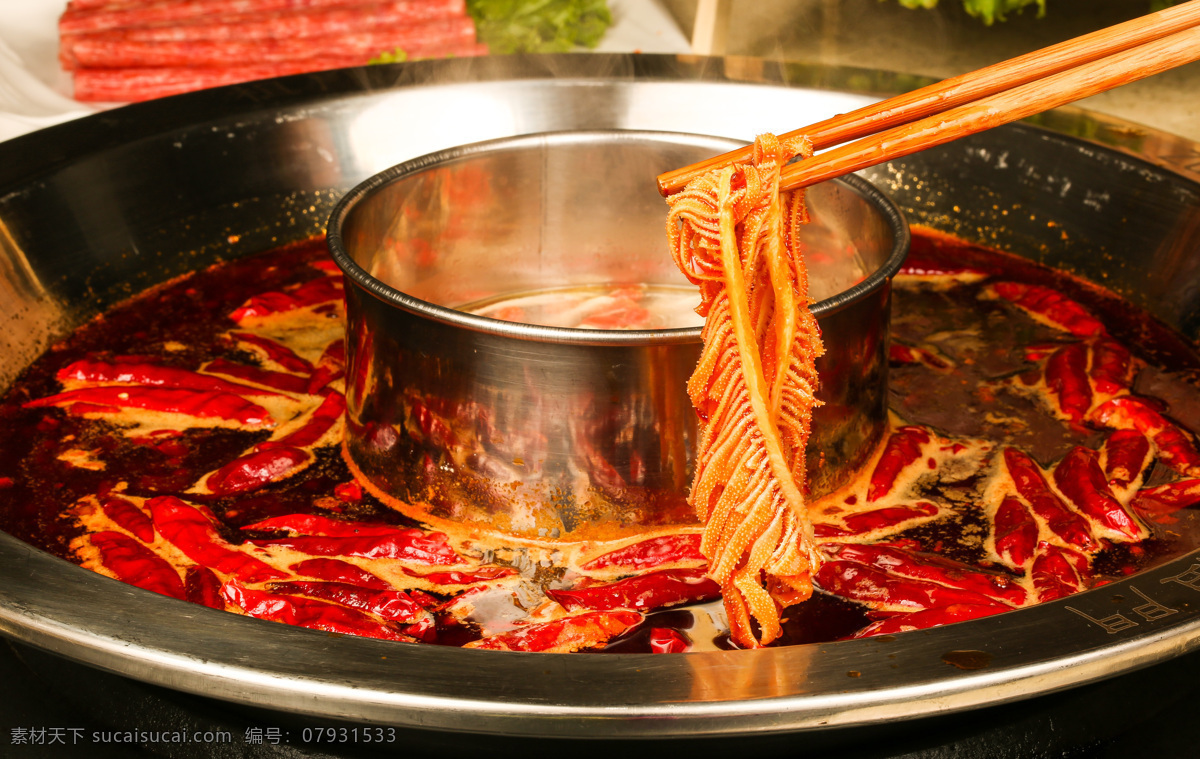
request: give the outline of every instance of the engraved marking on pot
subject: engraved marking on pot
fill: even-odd
[[[1141,616],[1148,621],[1154,621],[1178,613],[1178,609],[1169,607],[1154,600],[1136,588],[1130,585],[1130,590],[1135,593],[1147,602],[1147,603],[1134,607],[1133,611]]]
[[[1120,613],[1117,613],[1101,619],[1093,617],[1084,612],[1070,606],[1065,606],[1066,609],[1103,628],[1109,634],[1114,634],[1139,625],[1139,623],[1132,620]]]
[[[1147,621],[1156,621],[1175,614],[1180,610],[1166,605],[1152,598],[1131,584],[1128,589],[1143,599],[1146,603],[1133,607],[1132,611]],[[1102,618],[1097,618],[1070,606],[1065,606],[1066,609],[1105,629],[1110,635],[1140,625],[1120,612]],[[1183,573],[1160,580],[1160,583],[1177,582],[1200,592],[1200,564],[1195,564]]]
[[[1174,582],[1196,591],[1200,592],[1200,563],[1196,563],[1180,574],[1164,578],[1160,580],[1160,584],[1164,584],[1170,582]]]

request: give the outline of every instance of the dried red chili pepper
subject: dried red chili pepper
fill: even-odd
[[[1011,610],[1011,607],[998,604],[952,604],[946,606],[897,615],[874,622],[856,633],[851,637],[860,638],[926,629],[989,616]]]
[[[277,444],[302,448],[314,445],[341,417],[345,409],[345,398],[340,392],[329,390],[325,398],[302,427],[277,441],[271,441],[271,445]]]
[[[690,649],[692,643],[684,634],[677,630],[670,628],[651,628],[649,638],[649,645],[652,653],[683,653]]]
[[[388,620],[411,624],[429,615],[423,606],[412,599],[403,591],[394,589],[376,590],[349,583],[317,581],[286,581],[268,583],[267,588],[273,592],[310,597],[365,611]]]
[[[1152,449],[1148,438],[1139,431],[1126,429],[1113,431],[1106,439],[1101,450],[1103,470],[1110,487],[1120,490],[1127,488],[1140,479],[1144,471],[1152,462]]]
[[[233,332],[229,334],[236,340],[258,349],[271,361],[289,371],[309,375],[313,372],[314,368],[312,364],[298,355],[288,347],[278,342],[262,336],[244,332]],[[304,386],[307,390],[307,381]]]
[[[900,343],[893,339],[889,346],[889,362],[893,365],[899,366],[908,365],[922,365],[939,372],[947,372],[954,369],[954,364],[931,350],[919,347]]]
[[[241,306],[230,313],[230,318],[240,324],[253,318],[257,318],[313,306],[325,302],[341,300],[344,295],[341,277],[324,276],[310,281],[288,291],[274,291],[262,293],[251,297]]]
[[[312,456],[305,450],[288,446],[279,445],[263,450],[258,450],[240,457],[218,469],[207,477],[204,485],[215,495],[227,495],[253,491],[271,483],[285,479],[311,462]]]
[[[873,502],[883,497],[892,491],[900,474],[904,469],[922,458],[922,447],[932,439],[929,431],[922,427],[912,426],[904,426],[893,431],[885,444],[880,457],[870,477],[867,500]]]
[[[642,616],[639,612],[620,610],[616,611],[591,611],[546,622],[521,627],[511,631],[495,634],[467,643],[462,647],[495,650],[568,653],[600,645],[625,632],[642,621]]]
[[[662,570],[621,580],[616,582],[566,590],[548,589],[545,593],[569,611],[588,610],[634,609],[648,611],[658,608],[714,599],[720,596],[720,586],[706,575],[703,569],[684,570]]]
[[[1113,395],[1128,389],[1132,382],[1135,365],[1131,353],[1120,343],[1110,338],[1100,338],[1089,343],[1090,360],[1089,375],[1097,391],[1107,395]]]
[[[158,496],[147,501],[155,527],[163,538],[174,545],[195,562],[226,575],[232,575],[246,582],[259,582],[275,579],[283,579],[286,574],[237,549],[220,537],[211,519],[199,509],[173,496]]]
[[[1046,362],[1045,373],[1047,390],[1056,403],[1060,412],[1069,420],[1076,423],[1081,423],[1092,404],[1093,395],[1087,372],[1087,352],[1081,343],[1073,343],[1060,348],[1050,355]]]
[[[227,376],[293,394],[303,394],[307,393],[310,380],[306,377],[279,371],[266,370],[261,368],[232,362],[218,358],[208,363],[202,371]]]
[[[59,382],[97,384],[126,384],[229,393],[237,395],[277,395],[277,393],[248,385],[239,384],[194,371],[145,362],[135,363],[119,361],[107,362],[87,360],[79,360],[68,365],[55,374]]]
[[[1130,541],[1138,541],[1147,537],[1147,531],[1124,508],[1120,502],[1113,496],[1096,452],[1088,448],[1077,446],[1069,451],[1053,470],[1053,479],[1060,492],[1083,514],[1116,534],[1108,536],[1114,539],[1124,538]]]
[[[99,551],[101,563],[123,582],[157,593],[179,599],[185,599],[184,587],[177,571],[164,559],[130,536],[114,531],[101,531],[88,535],[89,540]]]
[[[206,567],[198,565],[188,566],[185,575],[185,584],[186,600],[195,603],[219,610],[225,610],[225,600],[221,593],[222,584],[213,571]]]
[[[660,536],[641,541],[604,554],[583,564],[582,569],[591,571],[615,567],[641,570],[655,567],[670,563],[705,562],[705,558],[700,551],[700,542],[702,537],[699,533]]]
[[[1090,572],[1087,555],[1069,549],[1043,542],[1039,544],[1037,554],[1032,565],[1031,576],[1040,603],[1071,595],[1084,589],[1090,580]]]
[[[283,595],[247,588],[235,582],[227,582],[221,590],[226,601],[240,608],[250,616],[261,619],[336,633],[376,638],[395,641],[413,642],[412,638],[393,628],[390,624],[379,621],[358,610],[311,598]]]
[[[992,599],[980,593],[947,586],[932,581],[898,577],[858,561],[825,561],[814,577],[816,584],[825,591],[885,611],[912,611],[956,604],[989,605],[997,603]]]
[[[1028,503],[1034,513],[1043,519],[1052,532],[1068,543],[1087,551],[1093,550],[1097,545],[1087,521],[1080,515],[1070,510],[1066,506],[1050,488],[1037,464],[1026,454],[1014,448],[1005,448],[1003,456],[1006,467],[1019,495]]]
[[[201,419],[219,419],[234,422],[251,429],[274,427],[275,423],[266,409],[238,395],[215,391],[204,391],[173,388],[134,386],[102,386],[71,390],[47,397],[26,402],[24,407],[33,408],[56,406],[65,407],[73,413],[109,413],[118,409],[142,409],[160,412],[181,414]]]
[[[1119,396],[1102,404],[1090,414],[1099,423],[1118,429],[1135,429],[1150,438],[1158,450],[1158,457],[1165,465],[1183,474],[1195,475],[1200,474],[1200,454],[1187,434],[1148,404],[1145,400],[1131,396]]]
[[[1131,503],[1131,507],[1139,513],[1156,521],[1174,512],[1200,503],[1200,479],[1186,479],[1140,490]]]
[[[345,375],[345,354],[344,339],[339,338],[328,345],[316,363],[312,377],[309,382],[307,389],[308,394],[316,394],[331,382]]]
[[[347,481],[349,482],[340,483],[334,487],[334,493],[337,498],[343,502],[356,503],[361,501],[364,496],[364,491],[360,483],[354,480]]]
[[[251,542],[260,546],[278,546],[314,556],[354,556],[376,559],[395,559],[426,565],[457,565],[463,561],[449,545],[444,534],[435,532],[427,534],[417,529],[408,529],[385,535],[353,537],[337,537],[315,536],[278,539]]]
[[[1056,290],[1044,286],[1013,282],[998,282],[991,285],[995,293],[1030,314],[1036,320],[1066,331],[1078,337],[1089,337],[1106,334],[1106,330],[1102,323],[1085,308],[1077,302],[1066,297]]]
[[[132,534],[144,543],[153,543],[155,539],[154,527],[150,517],[132,502],[116,496],[109,495],[100,499],[101,507],[105,515],[115,523]]]
[[[844,527],[839,527],[829,523],[821,523],[814,526],[815,537],[839,537],[853,535],[862,535],[875,530],[896,527],[906,522],[917,519],[925,519],[937,516],[941,509],[935,504],[926,500],[914,503],[887,507],[847,514],[840,517]]]
[[[392,535],[398,533],[414,532],[413,530],[382,523],[365,522],[336,519],[316,514],[306,514],[298,513],[271,517],[242,527],[241,529],[267,532],[286,531],[296,535],[335,537],[355,537]]]
[[[1014,496],[1006,496],[998,507],[992,520],[994,548],[997,554],[1009,566],[1015,569],[1022,569],[1035,552],[1039,533],[1039,528],[1032,514],[1023,502]]]
[[[911,552],[894,546],[878,544],[840,544],[823,546],[823,551],[832,559],[859,562],[898,576],[932,581],[944,585],[981,594],[998,602],[1019,606],[1026,602],[1028,594],[1025,588],[1018,584],[1012,576],[996,572],[990,572],[934,554]]]
[[[469,585],[516,575],[516,570],[507,567],[487,566],[475,571],[467,572],[453,571],[445,572],[419,573],[407,568],[403,568],[404,573],[411,577],[423,579],[435,585],[442,586]]]
[[[372,573],[356,565],[341,560],[328,558],[313,558],[294,563],[288,568],[294,573],[326,581],[348,583],[375,590],[389,590],[394,589],[391,585]]]

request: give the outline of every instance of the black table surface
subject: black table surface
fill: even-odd
[[[620,759],[639,757],[831,757],[842,759],[1037,759],[1041,757],[1084,757],[1091,759],[1200,756],[1200,722],[1194,713],[1200,698],[1200,653],[1193,653],[1156,666],[1061,693],[945,717],[815,733],[712,739],[653,741],[569,741],[438,733],[316,721],[263,709],[253,709],[179,693],[89,668],[0,638],[0,757],[454,757],[476,755],[492,758],[605,756]]]

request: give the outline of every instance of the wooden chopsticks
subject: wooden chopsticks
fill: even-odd
[[[781,172],[781,189],[795,189],[891,160],[1041,112],[1200,59],[1200,0],[1185,3],[947,80],[781,135],[785,139],[807,134],[817,150],[831,149],[804,161],[793,162]],[[680,191],[690,180],[719,167],[751,160],[749,146],[658,176],[658,188],[665,197]]]

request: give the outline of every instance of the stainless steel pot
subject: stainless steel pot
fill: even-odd
[[[0,355],[0,384],[6,384],[58,335],[130,294],[191,269],[321,232],[338,197],[368,176],[416,156],[485,139],[564,129],[644,129],[706,133],[748,141],[759,129],[780,132],[865,103],[869,96],[920,83],[888,74],[737,59],[577,55],[432,62],[348,70],[233,87],[116,110],[0,144]],[[1090,592],[1029,609],[913,634],[776,649],[675,655],[543,656],[401,645],[342,637],[238,617],[157,596],[80,569],[8,535],[0,535],[0,633],[90,665],[182,691],[320,717],[496,734],[622,738],[822,730],[943,714],[1049,693],[1159,662],[1196,648],[1200,622],[1200,553],[1186,548],[1164,564]],[[1200,145],[1081,111],[1059,111],[1033,123],[995,130],[868,172],[913,221],[997,246],[1104,281],[1182,332],[1180,351],[1192,350],[1200,324],[1200,291],[1195,287],[1200,245]],[[978,669],[961,669],[965,649]]]
[[[662,132],[575,131],[510,138],[451,149],[398,165],[361,183],[334,208],[328,235],[330,250],[347,275],[347,339],[349,375],[365,379],[348,387],[346,452],[365,480],[398,509],[429,524],[487,529],[534,540],[611,538],[697,522],[686,501],[697,425],[685,385],[699,358],[700,327],[622,331],[570,328],[506,322],[458,310],[458,305],[555,288],[651,285],[696,292],[674,265],[663,232],[666,205],[646,177],[733,149],[738,142]],[[887,425],[887,334],[891,278],[908,252],[908,230],[896,206],[866,182],[853,177],[815,187],[807,195],[811,221],[803,230],[817,315],[827,348],[817,364],[821,382],[808,453],[809,485],[820,496],[845,483],[870,455]]]

